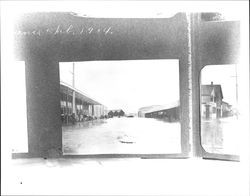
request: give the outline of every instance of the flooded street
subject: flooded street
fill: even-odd
[[[81,123],[71,126],[65,126],[62,128],[63,134],[63,150],[64,154],[138,154],[181,153],[181,134],[180,123],[169,123],[149,118],[136,118],[138,117],[131,118],[123,117],[119,118],[113,118]]]
[[[224,118],[209,120],[202,120],[201,127],[201,133],[202,145],[207,152],[215,153],[234,154],[238,154],[239,152],[239,142],[238,140],[240,128],[240,124],[239,120],[236,119],[236,117],[227,117],[229,118]]]

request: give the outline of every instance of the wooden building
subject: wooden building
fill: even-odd
[[[222,89],[221,85],[217,84],[213,84],[213,82],[212,81],[210,85],[202,85],[201,88],[201,117],[207,119],[213,119],[230,116],[231,114],[232,106],[226,102],[223,101],[223,96]]]
[[[180,106],[179,101],[177,102],[172,103],[165,105],[156,105],[144,107],[139,109],[138,114],[139,117],[152,118],[160,119],[164,120],[168,122],[175,122],[180,120]]]
[[[61,98],[60,102],[61,108],[61,119],[64,124],[67,124],[73,121],[73,120],[78,121],[83,121],[90,120],[98,118],[102,118],[107,115],[107,107],[96,101],[77,89],[73,88],[65,83],[61,82],[60,85],[60,92]],[[75,93],[75,113],[73,113],[73,90]]]

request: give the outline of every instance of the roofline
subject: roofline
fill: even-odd
[[[153,105],[153,108],[149,108],[148,110],[140,110],[139,108],[138,112],[147,113],[149,113],[157,111],[161,111],[169,109],[176,108],[180,106],[180,102],[179,100],[165,105],[158,105],[154,107]]]
[[[224,98],[223,95],[222,88],[220,84],[211,84],[213,85],[209,84],[204,84],[206,85],[201,85],[201,88],[203,86],[214,87],[215,86],[220,88],[221,96],[222,94],[222,100]],[[201,94],[204,95],[208,95],[206,94]]]
[[[74,88],[70,85],[62,81],[60,81],[60,85],[63,85],[69,88],[82,95],[88,98],[92,101],[98,104],[95,105],[103,105],[104,107],[104,105],[90,97],[90,96],[84,93],[78,89]]]

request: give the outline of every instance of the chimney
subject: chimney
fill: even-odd
[[[213,86],[213,81],[211,81],[211,86]]]

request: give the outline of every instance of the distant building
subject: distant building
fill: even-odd
[[[151,105],[153,106],[148,106],[140,108],[138,112],[138,117],[145,117],[145,114],[149,112],[154,110],[154,108],[161,107],[160,105]]]
[[[112,118],[113,117],[118,117],[126,115],[125,114],[125,113],[122,109],[118,109],[116,110],[111,110],[108,112],[108,116]]]
[[[221,85],[216,84],[215,86],[212,81],[210,85],[202,85],[201,88],[201,114],[202,118],[210,119],[214,119],[224,117],[230,116],[231,114],[232,106],[229,104],[223,101],[223,95]]]
[[[223,101],[222,104],[222,117],[234,116],[233,115],[232,105],[228,104],[228,103]]]
[[[169,122],[173,122],[181,120],[180,119],[180,105],[179,101],[165,105],[154,105],[140,108],[138,112],[138,117],[153,118],[161,119],[165,120]]]
[[[136,113],[127,113],[126,116],[129,117],[138,117],[138,114]]]

